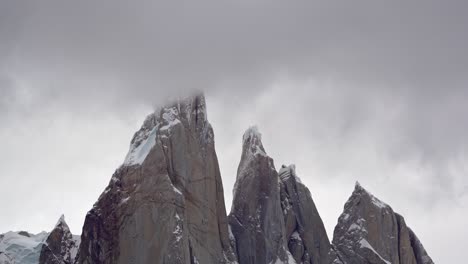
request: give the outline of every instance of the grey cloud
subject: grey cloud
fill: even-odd
[[[218,3],[214,1],[166,3],[147,1],[131,4],[126,1],[82,1],[76,2],[48,1],[39,3],[32,0],[28,5],[7,7],[4,13],[14,13],[5,18],[4,27],[14,48],[10,54],[12,64],[20,71],[67,75],[99,81],[117,82],[112,88],[101,88],[137,98],[150,96],[155,97],[168,89],[211,89],[236,80],[240,90],[261,89],[261,83],[279,72],[286,72],[300,77],[314,75],[320,78],[342,78],[349,81],[394,84],[399,87],[415,86],[435,92],[441,88],[457,88],[466,80],[467,60],[465,52],[461,52],[467,43],[466,29],[464,28],[466,4],[462,2],[441,3],[437,1],[393,2],[359,1],[351,3],[328,3],[306,2],[293,4],[280,2],[275,3],[255,2]],[[86,84],[73,88],[86,90]]]
[[[7,1],[0,2],[0,132],[4,149],[0,163],[0,186],[18,178],[18,185],[27,186],[32,181],[53,187],[34,191],[33,196],[54,199],[68,197],[77,212],[66,209],[74,232],[80,231],[82,218],[123,158],[132,134],[151,107],[180,94],[202,89],[207,92],[209,116],[215,130],[228,207],[237,164],[240,157],[240,140],[243,129],[256,122],[264,134],[265,148],[274,157],[277,167],[284,163],[298,163],[298,170],[312,191],[330,232],[355,180],[360,180],[404,214],[420,235],[441,261],[450,262],[449,254],[431,232],[434,227],[440,235],[444,222],[439,213],[467,218],[462,212],[466,205],[467,128],[468,68],[467,1],[355,1],[349,2],[315,1],[295,2],[239,1],[230,3],[214,1],[180,1],[164,3],[159,1],[34,1]],[[45,223],[53,223],[66,205],[58,203],[46,208],[30,199],[26,188],[1,194],[0,201],[13,197],[19,198],[14,204],[0,206],[14,217],[0,220],[1,232],[14,227],[32,211],[36,220],[20,222],[35,230],[48,228]],[[418,218],[436,219],[434,225]],[[456,239],[461,237],[452,230],[450,235]],[[63,156],[59,151],[63,145],[66,150]],[[75,168],[68,174],[67,167]],[[21,161],[30,165],[25,168]]]

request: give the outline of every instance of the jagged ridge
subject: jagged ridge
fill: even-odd
[[[273,160],[267,155],[262,142],[262,136],[257,127],[251,127],[245,133],[242,141],[243,149],[234,190],[234,198],[228,224],[224,203],[223,189],[214,146],[214,136],[206,114],[206,103],[202,94],[185,99],[181,99],[158,109],[146,118],[140,130],[136,132],[131,142],[130,149],[121,167],[117,169],[107,187],[86,217],[79,253],[75,263],[187,263],[241,263],[278,264],[282,263],[387,264],[432,264],[433,262],[414,233],[406,224],[403,217],[393,211],[391,207],[378,199],[357,183],[339,218],[331,246],[309,190],[299,179],[294,165],[284,166],[277,173]],[[79,243],[71,234],[62,216],[52,232],[33,235],[26,232],[11,232],[0,235],[0,264],[73,263],[76,248]]]

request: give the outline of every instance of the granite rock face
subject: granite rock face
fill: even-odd
[[[237,258],[229,234],[221,178],[214,143],[213,130],[207,119],[204,95],[198,95],[185,99],[178,100],[174,103],[159,109],[147,117],[142,127],[134,136],[125,162],[114,174],[109,184],[96,203],[86,216],[77,263],[141,264],[150,263],[236,263]]]
[[[329,264],[330,243],[323,224],[307,187],[303,185],[296,174],[294,165],[281,167],[278,175],[275,168],[273,160],[267,155],[261,141],[261,136],[256,127],[251,127],[244,133],[242,155],[238,170],[234,191],[234,197],[229,218],[229,222],[237,244],[237,251],[240,264],[262,263],[302,263],[306,264],[317,263]]]
[[[354,191],[344,207],[344,211],[340,217],[334,232],[332,258],[333,263],[358,264],[433,264],[433,262],[427,254],[419,240],[411,230],[407,226],[403,217],[393,211],[392,208],[375,197],[358,184],[357,182]]]
[[[284,166],[277,172],[272,158],[267,155],[256,127],[249,128],[244,134],[241,160],[238,168],[230,216],[226,216],[223,188],[214,143],[213,129],[207,119],[204,95],[198,95],[185,99],[181,99],[158,109],[147,117],[140,130],[136,132],[131,142],[129,151],[122,166],[116,170],[107,187],[87,215],[80,240],[71,234],[63,215],[50,233],[43,232],[35,235],[24,231],[0,234],[0,264],[187,264],[393,264],[434,264],[415,234],[406,224],[404,218],[393,211],[391,207],[379,200],[357,183],[351,196],[345,205],[334,232],[333,245],[329,241],[322,221],[309,190],[298,177],[294,165]]]
[[[281,196],[281,203],[284,216],[286,236],[288,243],[288,247],[294,258],[297,263],[311,264],[312,263],[329,263],[329,253],[331,246],[323,222],[313,201],[309,190],[300,180],[296,174],[295,165],[285,166],[283,165],[279,172]]]
[[[73,236],[68,226],[65,221],[64,216],[62,215],[54,228],[48,236],[45,243],[43,243],[39,259],[39,264],[70,264],[74,262],[79,245],[79,239]]]
[[[264,148],[261,141],[261,136],[256,127],[251,127],[245,133],[243,137],[243,147],[241,160],[238,168],[237,177],[233,193],[234,197],[229,218],[229,222],[236,242],[239,264],[294,263],[287,249],[287,245],[283,215],[280,200],[279,178],[274,166],[273,161],[265,152]]]

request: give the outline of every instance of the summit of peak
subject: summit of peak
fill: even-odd
[[[261,144],[262,135],[259,131],[258,127],[256,125],[252,125],[254,126],[250,126],[244,133],[243,138],[244,143],[246,142],[255,143],[259,143]]]
[[[53,229],[54,230],[59,229],[69,232],[70,230],[68,224],[66,223],[64,214],[62,214],[58,220],[56,224]]]
[[[263,156],[267,156],[263,146],[262,141],[262,136],[260,132],[259,131],[257,126],[251,126],[244,132],[243,139],[243,144],[244,150],[249,150],[255,155],[259,154]]]
[[[354,189],[353,193],[361,194],[362,195],[364,194],[372,196],[372,195],[367,189],[363,187],[359,181],[357,181],[356,180]]]
[[[130,147],[123,164],[125,166],[142,165],[152,148],[156,145],[157,139],[159,136],[169,137],[173,134],[173,130],[178,126],[182,126],[193,132],[200,141],[204,144],[212,144],[214,140],[212,129],[207,119],[206,102],[204,94],[201,91],[187,96],[168,100],[160,106],[155,108],[153,112],[147,116],[142,126],[134,135],[131,142]]]
[[[352,196],[364,196],[369,198],[372,204],[380,208],[390,208],[390,206],[383,202],[366,189],[357,181],[356,181],[354,190]]]
[[[62,214],[58,220],[55,226],[56,227],[60,225],[67,225],[67,223],[66,223],[64,214]]]
[[[59,223],[65,222],[65,216],[66,215],[62,214],[59,219],[58,222]]]
[[[355,184],[355,190],[362,190],[366,191],[362,186],[359,181],[356,181]]]

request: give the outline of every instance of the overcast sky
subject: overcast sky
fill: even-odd
[[[124,160],[131,138],[149,112],[162,101],[197,90],[204,90],[207,97],[208,117],[214,128],[216,144],[225,189],[226,205],[229,211],[237,166],[240,159],[242,133],[249,126],[256,123],[263,135],[264,147],[277,165],[295,163],[300,177],[310,189],[331,239],[333,229],[356,180],[404,216],[436,263],[455,263],[465,258],[468,215],[468,51],[468,1],[462,1],[276,1],[156,1],[92,0],[70,1],[18,1],[0,0],[0,200],[0,233],[12,230],[49,231],[63,212],[74,234],[80,234],[85,215],[108,183],[113,172]]]

